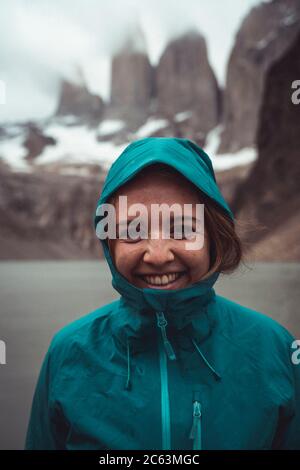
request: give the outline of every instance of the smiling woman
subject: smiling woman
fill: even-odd
[[[117,238],[108,240],[108,245],[117,269],[125,278],[138,287],[147,287],[167,289],[182,288],[199,280],[209,277],[214,271],[227,272],[234,270],[238,265],[241,259],[242,253],[240,241],[234,230],[234,224],[222,209],[214,207],[211,201],[194,185],[172,167],[158,163],[146,167],[111,196],[108,202],[115,205],[117,217],[117,226],[122,219],[122,225],[129,223],[127,212],[122,213],[119,202],[121,197],[126,197],[128,205],[142,204],[150,218],[149,227],[152,221],[153,207],[164,205],[168,207],[180,206],[182,215],[187,204],[192,205],[192,212],[195,221],[197,206],[204,203],[204,209],[208,222],[204,232],[204,242],[202,248],[197,250],[186,250],[186,239],[172,237],[176,228],[173,218],[171,225],[171,236],[167,239],[163,238],[161,220],[159,236],[155,239],[148,237],[132,240],[128,238]],[[180,220],[180,225],[188,223],[188,227],[181,227],[177,232],[185,233],[195,229],[192,218],[187,222],[185,217]],[[219,218],[223,218],[222,224],[218,223]]]
[[[132,142],[115,161],[108,174],[94,214],[95,230],[101,218],[98,209],[102,204],[113,203],[118,210],[119,196],[127,196],[129,204],[142,203],[148,211],[152,204],[183,205],[204,203],[204,245],[198,250],[186,250],[186,239],[162,238],[163,226],[158,224],[158,237],[100,239],[112,276],[112,284],[120,294],[119,300],[103,306],[62,329],[54,336],[43,363],[33,401],[26,442],[26,449],[164,449],[185,450],[196,449],[300,449],[300,367],[291,361],[291,351],[295,338],[281,325],[267,316],[216,294],[214,287],[219,275],[234,270],[241,261],[241,244],[235,232],[234,216],[218,188],[210,158],[193,142],[187,139],[155,137]],[[127,214],[121,212],[116,223],[128,225]]]

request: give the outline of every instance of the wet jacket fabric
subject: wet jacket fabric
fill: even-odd
[[[217,295],[214,289],[219,273],[182,289],[172,290],[140,289],[129,283],[115,268],[106,243],[102,241],[105,256],[112,274],[112,284],[121,296],[118,300],[100,307],[68,325],[54,335],[42,365],[33,400],[25,447],[27,449],[175,449],[181,450],[222,449],[300,449],[300,366],[292,361],[294,337],[281,325],[266,315]],[[159,161],[172,166],[216,202],[233,218],[233,214],[219,191],[210,159],[196,144],[186,139],[153,137],[139,140],[130,144],[112,166],[108,174],[96,207],[103,203],[121,186],[146,166]],[[96,230],[99,218],[95,213],[94,224]]]

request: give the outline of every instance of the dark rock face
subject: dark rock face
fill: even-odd
[[[300,194],[299,190],[300,172],[300,104],[292,103],[292,83],[300,77],[300,32],[295,41],[282,58],[275,62],[266,75],[266,82],[263,95],[257,137],[259,156],[247,180],[237,190],[232,206],[239,219],[256,223],[264,226],[264,230],[254,231],[251,235],[251,240],[264,242],[263,246],[265,250],[272,246],[273,251],[268,254],[268,259],[287,259],[300,260],[300,245],[299,240],[300,218]],[[289,253],[294,254],[289,258]]]
[[[206,134],[219,122],[221,101],[220,94],[216,79],[208,61],[205,39],[197,32],[191,31],[172,41],[168,44],[160,59],[159,64],[155,67],[151,65],[146,50],[146,46],[142,32],[139,29],[133,33],[138,37],[130,36],[121,49],[114,56],[112,60],[111,77],[111,100],[105,111],[105,119],[121,118],[126,122],[127,130],[134,133],[150,116],[157,119],[164,118],[168,119],[170,125],[150,135],[176,135],[180,137],[188,136],[200,144],[204,145]],[[176,115],[187,112],[190,116],[177,119]]]
[[[28,125],[26,137],[24,141],[24,146],[27,150],[26,158],[29,160],[33,160],[39,155],[43,152],[44,148],[48,145],[56,145],[56,140],[52,137],[45,135],[39,127],[33,123]]]
[[[129,30],[128,36],[124,41],[121,48],[113,55],[111,66],[111,95],[109,107],[106,114],[107,117],[118,117],[126,120],[128,124],[141,123],[146,119],[149,113],[152,99],[154,94],[154,69],[150,63],[146,49],[144,34],[138,26]]]
[[[76,84],[65,80],[62,81],[58,105],[56,115],[61,116],[73,115],[87,122],[99,122],[103,114],[105,105],[102,98],[89,92],[88,88],[83,84]]]
[[[112,62],[112,80],[111,103],[113,106],[138,107],[149,107],[152,92],[151,66],[148,58],[146,54],[135,52],[131,53],[123,52],[118,55],[114,56]],[[122,80],[124,77],[125,81]]]
[[[115,110],[115,116],[129,119],[136,114],[136,120],[145,119],[149,112],[150,102],[153,95],[153,69],[146,54],[141,52],[129,51],[123,51],[114,56],[112,60],[111,83],[111,102],[110,104],[112,111]]]
[[[206,45],[205,39],[198,33],[194,32],[189,32],[183,36],[174,40],[168,44],[160,59],[157,69],[156,85],[157,89],[157,102],[158,112],[163,115],[170,118],[177,113],[190,110],[194,111],[193,116],[193,125],[197,127],[201,132],[206,133],[214,127],[218,123],[219,115],[219,92],[215,76],[208,61]]]
[[[0,259],[79,259],[98,258],[102,256],[101,245],[95,234],[93,226],[93,215],[101,189],[98,177],[67,176],[43,172],[34,174],[12,173],[0,167],[0,217],[1,225],[0,242]]]
[[[218,153],[233,152],[245,147],[254,145],[259,113],[266,74],[270,66],[284,53],[294,40],[299,29],[300,19],[300,0],[274,0],[269,3],[264,3],[252,9],[243,22],[236,37],[235,44],[230,57],[228,65],[224,101],[224,128]]]

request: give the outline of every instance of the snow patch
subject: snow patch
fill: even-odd
[[[24,138],[23,135],[19,135],[19,136],[2,140],[1,139],[0,155],[0,159],[4,161],[4,162],[10,166],[13,171],[20,171],[29,172],[31,171],[30,166],[25,159],[27,152],[26,148],[23,145]]]
[[[85,126],[63,127],[55,124],[51,124],[44,130],[46,135],[56,139],[57,144],[53,146],[47,146],[39,157],[35,160],[35,164],[40,165],[56,162],[75,164],[97,164],[104,165],[111,164],[117,156],[128,145],[116,145],[111,142],[98,142],[97,139],[96,131]]]
[[[180,112],[175,115],[174,117],[174,121],[178,122],[182,122],[188,119],[192,116],[193,112],[191,111],[183,111],[185,112]]]
[[[100,136],[104,136],[116,133],[125,127],[125,122],[121,120],[113,119],[108,119],[101,122],[98,128],[98,135]]]
[[[164,119],[149,118],[146,123],[139,128],[135,133],[136,137],[141,138],[149,136],[155,132],[168,126],[169,123],[168,120]]]
[[[55,121],[58,123],[68,126],[70,125],[74,125],[78,124],[79,120],[80,119],[76,116],[71,114],[70,115],[58,116],[55,117]]]
[[[150,118],[143,126],[122,145],[117,145],[110,141],[98,142],[98,129],[88,127],[84,125],[63,126],[59,121],[46,122],[44,126],[40,126],[43,134],[56,139],[56,145],[46,146],[41,154],[31,162],[26,160],[27,151],[24,145],[24,128],[20,126],[5,126],[6,136],[0,140],[0,158],[14,171],[32,171],[36,167],[55,163],[61,167],[60,172],[86,175],[85,169],[76,168],[76,165],[85,166],[96,164],[102,166],[105,172],[124,150],[133,138],[141,138],[149,136],[154,132],[165,127],[170,123],[165,119]],[[246,148],[234,153],[217,155],[222,130],[222,126],[217,126],[207,135],[207,142],[204,149],[210,157],[216,171],[224,170],[253,162],[258,157],[255,148]],[[105,124],[107,132],[117,128],[117,123]],[[120,120],[118,124],[119,130],[124,123]]]
[[[257,152],[255,148],[251,147],[242,149],[235,153],[216,154],[220,141],[221,133],[223,129],[223,126],[218,126],[208,133],[207,142],[203,150],[207,153],[211,160],[215,171],[220,171],[230,169],[239,166],[246,165],[253,162],[257,159]]]
[[[259,40],[255,46],[255,47],[257,50],[261,50],[267,47],[276,37],[276,33],[273,31],[271,31],[266,37]]]
[[[284,26],[289,26],[295,23],[296,23],[297,19],[299,22],[299,19],[295,13],[293,13],[282,19],[281,24]]]

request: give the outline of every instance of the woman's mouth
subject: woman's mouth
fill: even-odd
[[[165,289],[168,288],[176,288],[178,283],[178,280],[182,278],[182,276],[187,273],[184,271],[180,271],[182,272],[178,272],[159,274],[144,275],[142,274],[138,275],[140,279],[141,279],[151,288]]]

